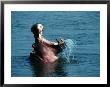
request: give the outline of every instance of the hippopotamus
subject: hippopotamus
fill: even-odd
[[[56,38],[56,42],[54,42],[50,41],[45,38],[44,39],[43,32],[44,28],[42,24],[39,24],[38,23],[34,24],[31,28],[31,31],[34,35],[35,41],[32,45],[32,49],[33,49],[31,53],[30,52],[30,56],[35,58],[35,59],[44,63],[51,63],[56,61],[57,59],[58,61],[58,56],[57,55],[61,52],[62,52],[65,47],[65,44],[64,39],[57,40]]]

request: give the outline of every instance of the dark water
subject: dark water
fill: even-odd
[[[11,25],[12,25],[11,38],[12,42],[11,47],[11,76],[14,77],[26,77],[41,76],[41,75],[38,74],[42,74],[42,76],[48,76],[61,77],[99,77],[100,75],[100,12],[96,11],[85,11],[79,12],[73,11],[69,12],[25,12],[27,11],[22,12],[18,11],[19,12],[13,11],[12,10],[11,17],[12,18]],[[51,64],[46,67],[42,67],[44,66],[40,64],[35,62],[35,61],[29,59],[29,56],[32,49],[31,46],[34,41],[34,39],[33,34],[32,34],[30,29],[32,25],[36,23],[41,23],[43,24],[45,29],[44,34],[45,36],[48,40],[55,41],[55,39],[61,37],[65,39],[69,39],[74,40],[77,42],[77,46],[74,50],[72,54],[69,59],[70,61],[71,62],[67,62],[66,58],[60,58],[60,60],[56,63],[52,65]],[[48,66],[55,66],[55,68],[54,69]],[[46,71],[48,67],[50,71],[48,72]],[[71,58],[74,56],[74,59]]]

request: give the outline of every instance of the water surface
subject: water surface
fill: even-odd
[[[14,77],[31,77],[40,76],[38,75],[39,71],[39,64],[34,62],[30,61],[29,57],[31,50],[32,52],[32,48],[31,46],[34,41],[34,38],[32,33],[31,32],[31,26],[37,22],[38,23],[42,23],[44,26],[45,32],[44,30],[44,35],[48,40],[55,41],[55,39],[59,38],[60,37],[64,38],[65,40],[68,39],[75,40],[77,43],[77,47],[73,49],[72,55],[70,56],[70,62],[68,62],[67,63],[66,58],[60,58],[60,60],[57,65],[57,66],[54,71],[52,71],[45,75],[45,76],[54,77],[99,77],[100,75],[100,12],[98,11],[84,11],[80,12],[76,11],[57,12],[39,11],[34,12],[22,11],[12,11],[11,14],[11,20],[12,18],[11,25],[11,41],[12,39],[11,48],[11,76]],[[73,57],[74,55],[74,60],[71,60]]]

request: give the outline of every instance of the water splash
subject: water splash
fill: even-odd
[[[67,62],[71,62],[69,61],[74,60],[74,53],[73,52],[76,47],[76,41],[71,39],[67,39],[65,40],[64,40],[66,44],[66,47],[60,55],[62,56],[60,57],[66,58]]]

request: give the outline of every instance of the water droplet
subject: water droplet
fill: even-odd
[[[74,60],[74,53],[73,52],[76,47],[76,41],[71,39],[68,39],[64,40],[66,44],[66,47],[60,55],[62,57],[67,59],[67,62],[71,62],[69,61]]]

